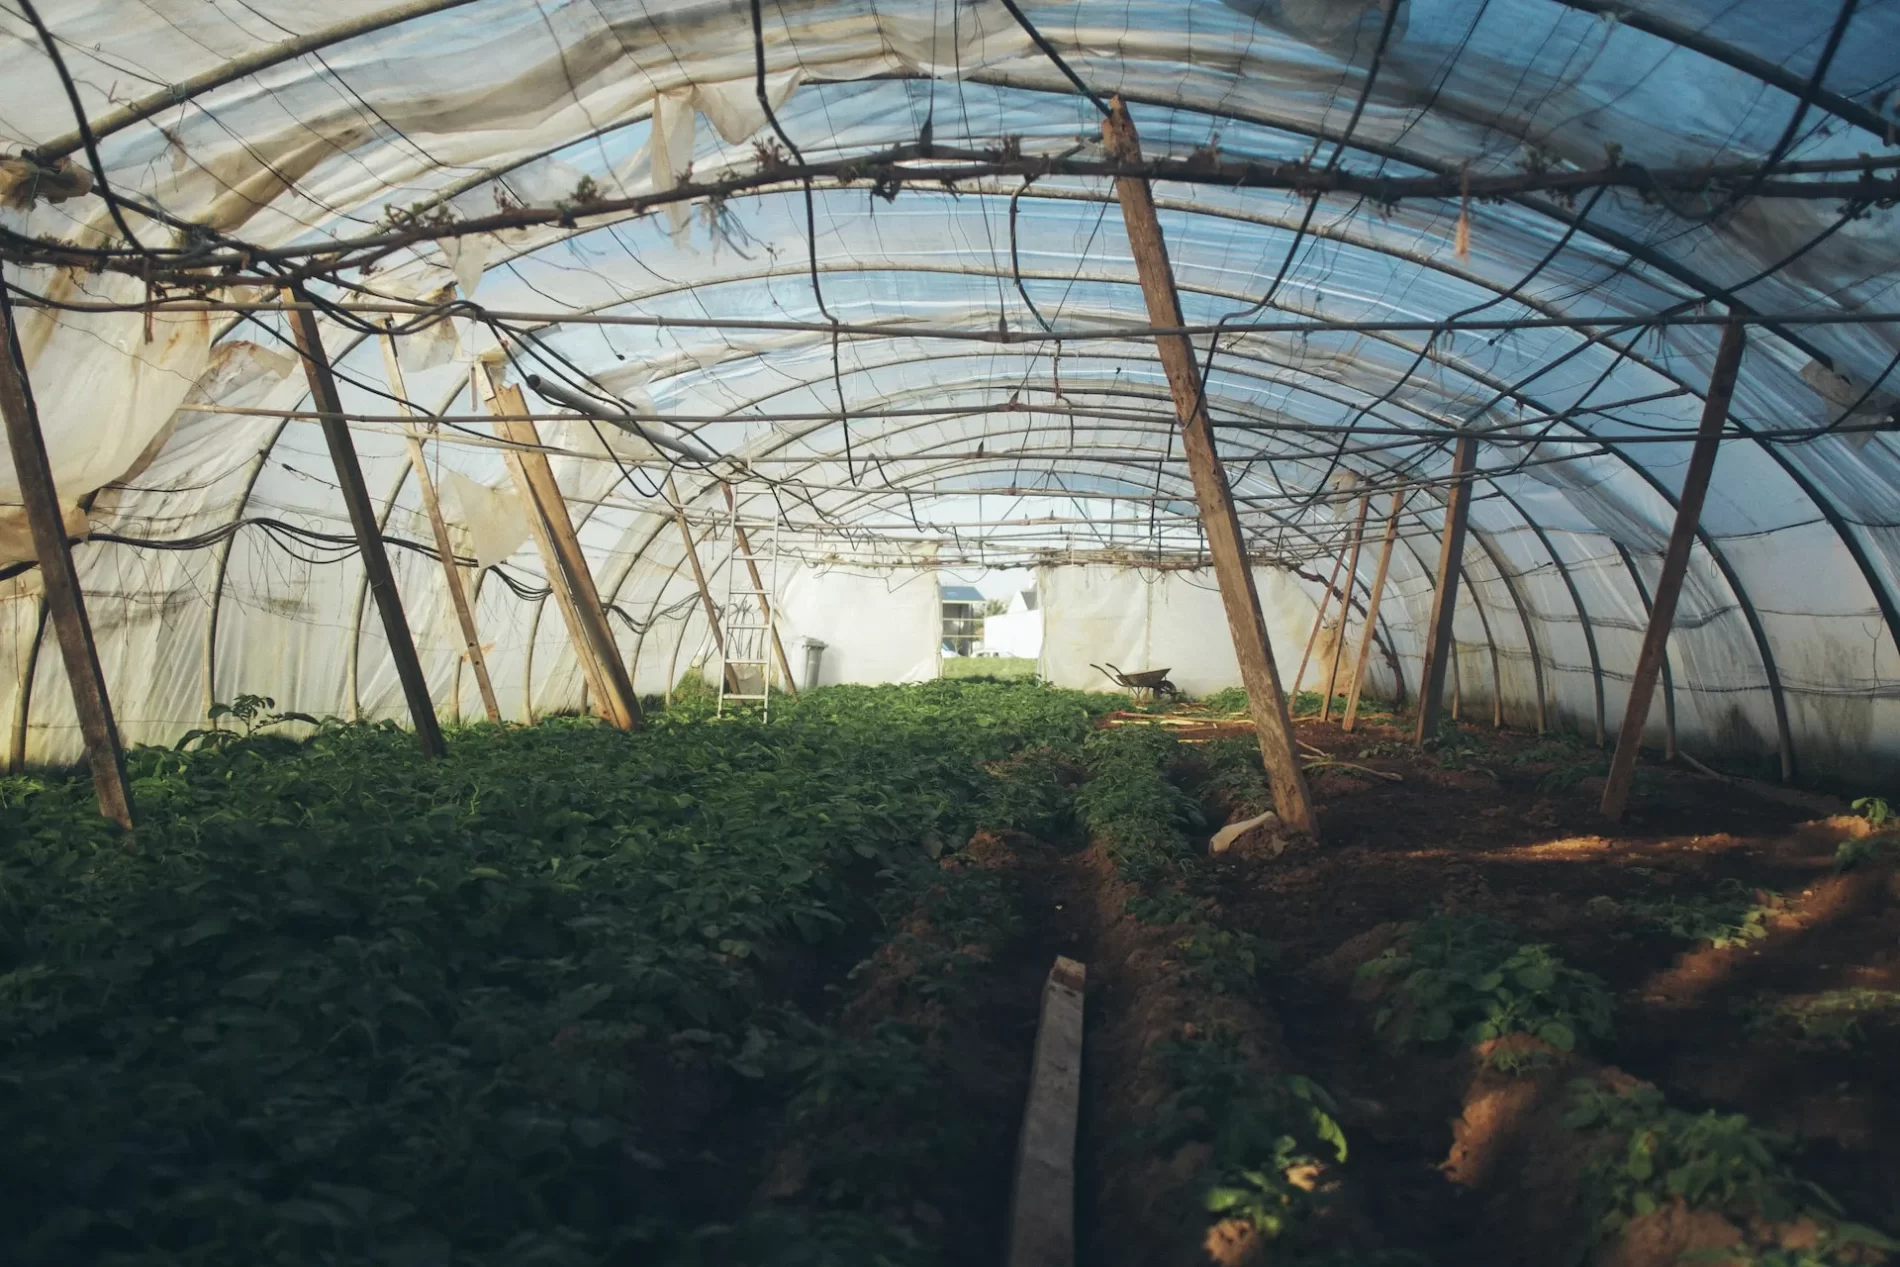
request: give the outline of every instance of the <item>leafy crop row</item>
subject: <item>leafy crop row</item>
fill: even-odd
[[[579,721],[455,731],[448,760],[426,762],[393,726],[325,724],[301,746],[263,733],[128,757],[142,823],[136,849],[110,837],[80,780],[39,776],[0,781],[0,1166],[11,1217],[0,1221],[0,1260],[25,1264],[561,1264],[691,1257],[703,1233],[747,1206],[761,1142],[743,1123],[769,1120],[847,1056],[820,1020],[803,1015],[786,963],[848,966],[891,888],[932,852],[954,851],[979,825],[1037,813],[994,769],[1030,747],[1077,748],[1106,699],[1044,689],[934,683],[902,688],[829,688],[788,705],[769,725],[659,717],[648,731],[629,736]]]
[[[1607,1039],[1612,1031],[1612,997],[1601,979],[1568,965],[1545,945],[1515,943],[1507,929],[1485,917],[1439,915],[1406,927],[1397,943],[1359,969],[1360,979],[1386,983],[1374,1025],[1402,1045],[1428,1045],[1454,1040],[1472,1045],[1524,1033],[1567,1053],[1592,1039]],[[1490,1056],[1493,1063],[1514,1072],[1526,1067],[1525,1055],[1500,1047]]]

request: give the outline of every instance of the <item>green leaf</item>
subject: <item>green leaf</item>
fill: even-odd
[[[1564,1052],[1573,1052],[1576,1046],[1576,1035],[1571,1026],[1561,1021],[1554,1020],[1545,1023],[1538,1028],[1537,1035],[1541,1040]]]

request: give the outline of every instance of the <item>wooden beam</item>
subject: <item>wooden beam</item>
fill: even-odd
[[[534,423],[520,418],[528,412],[519,387],[501,385],[491,367],[482,367],[482,382],[498,436],[516,446],[508,455],[508,464],[520,490],[530,526],[583,672],[604,717],[620,729],[637,729],[642,723],[639,705],[617,647],[562,495]]]
[[[429,472],[419,429],[412,423],[404,427],[409,458],[429,522],[464,643],[465,654],[473,671],[489,722],[499,724],[502,720],[470,601],[433,478]],[[398,410],[406,418],[412,416],[394,336],[386,331],[381,340],[389,386],[398,399]]]
[[[1292,685],[1291,696],[1296,698],[1303,680],[1304,675],[1334,593],[1338,577],[1344,562],[1344,551],[1335,556],[1333,567],[1324,588],[1316,610],[1316,616]]]
[[[100,813],[128,831],[134,824],[121,742],[65,527],[65,523],[9,302],[0,286],[0,410],[42,580],[43,618],[51,617],[67,671]]]
[[[1296,744],[1231,489],[1214,443],[1193,346],[1184,335],[1157,335],[1156,343],[1182,428],[1182,441],[1238,662],[1277,812],[1288,831],[1318,836],[1318,825],[1298,757]],[[1115,186],[1151,321],[1155,326],[1178,328],[1185,324],[1150,186],[1145,177],[1118,177]],[[1102,126],[1108,154],[1118,162],[1140,162],[1140,139],[1125,108],[1118,100]]]
[[[726,643],[717,605],[714,600],[696,546],[673,475],[668,473],[665,484],[667,497],[672,506],[675,520],[716,648],[722,660],[722,671],[729,691],[736,693],[741,689],[737,673],[727,661]]]
[[[1340,622],[1333,655],[1327,678],[1320,715],[1322,722],[1330,719],[1333,698],[1337,688],[1348,630],[1351,605],[1350,598],[1355,583],[1369,505],[1370,493],[1362,495],[1351,536],[1350,557],[1345,567],[1345,583]]]
[[[1348,688],[1348,696],[1341,729],[1349,733],[1354,728],[1363,685],[1376,633],[1376,624],[1383,590],[1393,553],[1406,493],[1402,490],[1393,495],[1392,508],[1386,527],[1367,605],[1367,614],[1353,673]]]
[[[1045,984],[1032,1059],[1031,1080],[1018,1147],[1006,1267],[1073,1267],[1075,1259],[1075,1187],[1074,1156],[1077,1137],[1084,1026],[1085,965],[1059,956]]]
[[[339,487],[355,533],[369,588],[374,596],[420,746],[429,758],[447,754],[433,702],[414,644],[386,552],[378,519],[366,486],[314,312],[301,288],[291,287],[285,298],[300,306],[287,315],[293,339],[301,357],[314,403],[320,413],[320,424],[338,480]]]
[[[1475,463],[1476,439],[1466,434],[1457,439],[1446,506],[1445,521],[1431,617],[1427,627],[1428,639],[1422,675],[1415,742],[1422,744],[1435,735],[1439,724],[1447,663],[1452,651],[1452,633],[1471,494],[1470,474]]]
[[[1732,322],[1725,330],[1712,374],[1709,391],[1679,498],[1676,519],[1650,605],[1650,618],[1630,688],[1630,693],[1600,805],[1602,813],[1614,821],[1624,814],[1658,673],[1663,663],[1681,587],[1699,526],[1700,514],[1711,477],[1745,345],[1745,327],[1739,322]]]
[[[738,517],[735,495],[730,484],[722,481],[721,485],[729,510],[733,517],[736,541],[745,561],[754,590],[759,595],[766,622],[770,627],[772,643],[786,684],[786,692],[795,700],[799,694],[778,628],[772,616],[770,598],[762,581],[747,534]]]

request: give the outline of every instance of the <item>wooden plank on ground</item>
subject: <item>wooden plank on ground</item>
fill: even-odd
[[[1044,986],[1028,1096],[1020,1138],[1013,1195],[1007,1267],[1073,1267],[1075,1256],[1074,1203],[1075,1174],[1074,1157],[1078,1124],[1086,978],[1086,965],[1058,956]]]

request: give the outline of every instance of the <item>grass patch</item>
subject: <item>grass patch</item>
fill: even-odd
[[[946,657],[941,660],[941,677],[948,679],[968,679],[1000,681],[1030,681],[1037,677],[1038,661],[1033,658],[999,657]]]

